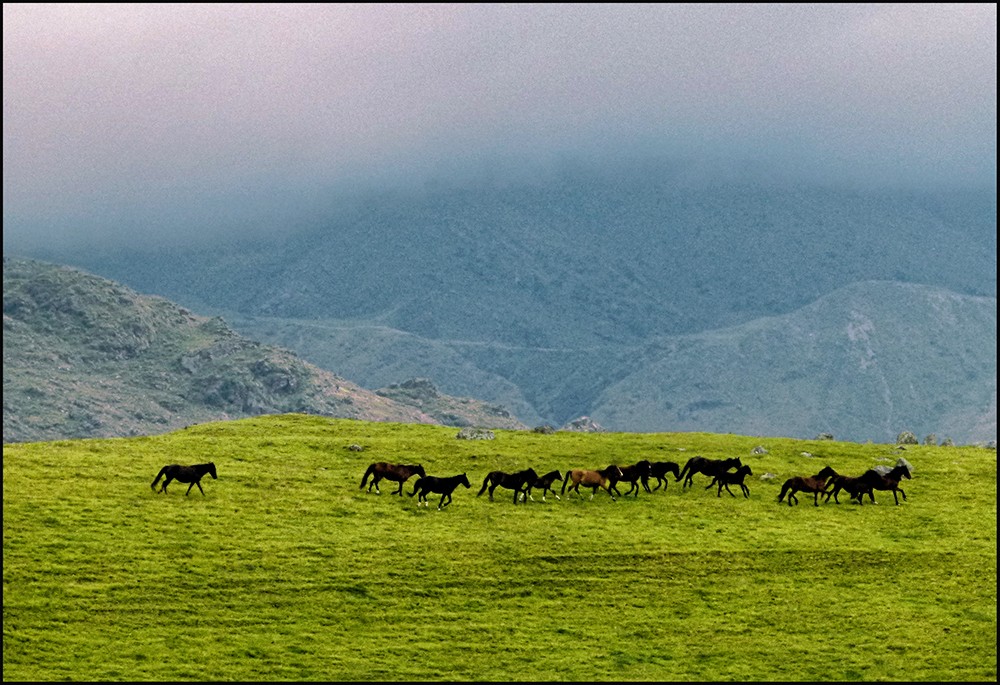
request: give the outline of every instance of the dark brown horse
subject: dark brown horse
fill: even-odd
[[[898,486],[902,478],[911,479],[910,471],[905,464],[900,464],[884,475],[873,469],[866,471],[860,478],[872,503],[876,504],[874,497],[874,490],[892,491],[896,505],[899,505],[898,493],[903,495],[904,502],[907,494]],[[863,492],[859,498],[863,496]]]
[[[630,482],[630,488],[624,495],[635,493],[636,499],[639,493],[640,489],[639,481],[644,479],[648,481],[651,471],[651,463],[647,460],[641,460],[633,464],[624,466],[618,465],[622,475],[619,477],[612,474],[609,478],[609,489],[620,496],[621,494],[617,487],[618,482]]]
[[[167,486],[173,479],[183,483],[190,483],[186,495],[190,493],[195,484],[204,496],[205,494],[200,483],[201,478],[208,473],[213,479],[217,479],[216,467],[213,462],[202,464],[198,464],[187,466],[176,464],[164,466],[159,472],[151,484],[152,491],[156,492],[156,486],[161,477],[166,477],[159,491],[165,494],[167,490]]]
[[[860,476],[856,477],[837,475],[829,480],[825,489],[825,502],[828,502],[831,496],[834,498],[836,503],[839,504],[839,492],[844,491],[848,493],[851,499],[857,499],[859,504],[863,504],[863,500],[862,496],[867,490],[867,486]]]
[[[414,490],[409,494],[412,498],[419,490],[418,507],[422,502],[424,506],[428,506],[427,497],[428,493],[441,494],[441,499],[437,508],[441,510],[452,502],[452,492],[460,485],[470,488],[471,486],[466,474],[462,473],[454,476],[444,477],[425,476],[418,479],[415,483]]]
[[[718,497],[721,497],[721,492],[724,486],[731,496],[735,497],[734,493],[730,490],[729,485],[739,485],[743,493],[745,498],[749,498],[750,490],[744,481],[746,476],[753,474],[750,465],[743,465],[738,468],[736,472],[724,472],[716,475],[713,480],[705,489],[708,489],[717,484],[718,486]]]
[[[562,476],[558,470],[553,470],[537,478],[534,482],[529,484],[527,490],[527,499],[534,501],[531,495],[532,489],[540,489],[542,492],[542,501],[545,502],[545,496],[546,492],[550,492],[555,496],[557,500],[562,500],[552,487],[553,481],[562,481]]]
[[[385,462],[376,462],[369,465],[364,475],[359,489],[363,489],[368,481],[370,475],[372,480],[368,487],[368,493],[374,487],[377,494],[381,494],[378,484],[382,479],[398,482],[398,488],[390,494],[402,495],[404,483],[413,475],[426,476],[424,468],[421,464],[396,464]]]
[[[798,505],[798,499],[795,495],[796,492],[814,493],[814,504],[818,507],[818,495],[826,489],[828,480],[839,475],[828,464],[818,474],[806,477],[802,476],[790,477],[782,486],[778,499],[779,503],[783,500],[787,492],[789,507],[794,503]]]
[[[592,488],[591,500],[596,494],[597,490],[601,488],[608,492],[613,501],[617,501],[609,486],[609,482],[612,477],[621,477],[621,469],[613,464],[601,470],[594,470],[574,469],[566,472],[564,479],[561,493],[565,494],[567,486],[571,481],[573,483],[568,488],[583,497],[579,490],[581,486]]]
[[[522,494],[526,496],[529,487],[539,477],[533,469],[529,468],[524,470],[512,473],[500,471],[492,471],[485,477],[481,489],[477,495],[477,498],[489,489],[489,500],[493,501],[496,488],[501,487],[515,491],[513,501],[515,505]]]
[[[683,480],[682,489],[693,484],[693,476],[698,472],[713,478],[718,474],[723,473],[733,468],[739,468],[742,464],[740,457],[720,459],[710,459],[700,456],[696,456],[689,459],[678,476],[676,480]]]
[[[662,486],[665,490],[670,481],[666,477],[666,473],[674,473],[675,480],[680,480],[680,464],[670,461],[652,462],[649,476],[642,478],[642,484],[648,493],[657,490]],[[657,478],[657,486],[651,490],[649,486],[649,482],[650,478]]]

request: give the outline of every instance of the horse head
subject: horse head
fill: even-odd
[[[420,464],[416,464],[414,468],[414,473],[421,477],[426,477],[426,473],[424,467]]]
[[[213,479],[217,479],[216,467],[213,461],[207,464],[208,473],[212,476]]]
[[[816,475],[820,478],[826,478],[835,477],[839,475],[833,468],[827,465]]]
[[[464,473],[462,474],[461,474],[459,482],[467,488],[470,488],[471,486],[466,474]]]

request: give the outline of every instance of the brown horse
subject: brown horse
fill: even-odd
[[[201,478],[208,473],[213,479],[217,479],[217,474],[215,464],[211,462],[209,463],[186,466],[177,464],[167,465],[161,469],[151,484],[152,491],[156,492],[156,486],[161,477],[166,477],[159,491],[166,494],[167,485],[173,480],[190,484],[185,495],[190,493],[191,489],[196,485],[204,496],[205,494],[200,483]]]
[[[898,486],[902,478],[911,479],[910,471],[905,464],[900,464],[884,475],[873,469],[866,471],[860,478],[872,503],[877,504],[874,499],[873,490],[892,491],[897,507],[899,504],[898,493],[903,495],[904,502],[907,494]],[[863,492],[859,498],[863,496]]]
[[[404,483],[413,475],[426,476],[424,468],[421,464],[396,464],[385,462],[376,462],[369,465],[364,475],[359,489],[363,489],[368,481],[369,476],[374,477],[368,487],[368,493],[374,487],[377,494],[381,494],[378,484],[382,479],[398,482],[398,489],[391,493],[402,496]]]
[[[685,489],[689,485],[693,485],[693,477],[697,472],[714,478],[718,474],[723,473],[732,468],[739,468],[742,464],[740,457],[720,459],[710,459],[700,456],[696,456],[689,459],[678,476],[676,480],[683,480],[682,489]]]
[[[621,496],[620,492],[617,488],[618,482],[630,482],[630,489],[625,493],[626,496],[634,491],[636,499],[640,490],[639,482],[644,479],[648,481],[651,471],[651,463],[647,460],[640,460],[634,464],[624,466],[618,465],[622,475],[618,477],[612,474],[609,478],[609,489]]]
[[[508,473],[501,471],[491,471],[484,479],[482,487],[476,497],[480,496],[489,489],[489,500],[493,501],[496,488],[501,487],[515,491],[513,501],[515,505],[522,494],[526,495],[527,490],[538,477],[533,469],[529,468],[524,470],[512,473]]]
[[[814,493],[814,505],[818,506],[818,494],[825,491],[828,480],[837,476],[837,472],[827,465],[816,475],[807,477],[797,476],[787,479],[781,489],[778,499],[779,504],[787,493],[789,507],[794,503],[798,505],[798,499],[795,495],[796,492]]]
[[[613,464],[601,470],[594,470],[574,469],[566,472],[562,488],[562,494],[566,492],[567,484],[572,483],[569,487],[570,491],[575,491],[581,497],[583,496],[579,491],[581,485],[592,488],[591,500],[596,494],[597,490],[601,488],[608,492],[613,501],[617,501],[609,486],[609,482],[612,477],[621,478],[621,469]]]
[[[744,482],[746,475],[752,475],[752,471],[750,465],[743,465],[735,472],[724,472],[716,475],[714,479],[705,489],[708,489],[717,484],[718,486],[718,497],[721,497],[721,492],[724,486],[731,496],[736,497],[729,488],[730,484],[739,485],[743,493],[745,498],[749,498],[750,492],[749,488]]]
[[[542,490],[542,501],[545,502],[545,492],[551,492],[555,496],[557,500],[562,500],[552,487],[552,483],[557,480],[563,480],[562,476],[558,470],[553,470],[537,478],[534,482],[529,484],[527,489],[526,498],[534,501],[531,495],[531,490],[536,488]]]
[[[860,476],[856,477],[837,475],[829,480],[826,486],[825,493],[825,502],[828,502],[831,496],[834,498],[836,503],[839,504],[838,492],[845,491],[850,495],[850,499],[857,499],[859,504],[863,504],[863,499],[862,495],[867,491],[867,486]]]
[[[454,476],[444,477],[425,476],[418,479],[415,483],[414,490],[409,494],[412,498],[419,490],[418,505],[428,506],[427,497],[428,493],[442,494],[441,499],[437,508],[441,510],[452,502],[452,492],[460,485],[470,488],[471,486],[466,474],[462,473]]]
[[[680,480],[680,464],[670,461],[652,462],[649,476],[642,477],[642,484],[648,493],[657,490],[662,486],[665,490],[670,481],[666,477],[666,473],[673,473],[676,480]],[[649,486],[649,482],[650,478],[657,478],[657,486],[651,490]]]

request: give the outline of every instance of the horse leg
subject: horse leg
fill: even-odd
[[[788,505],[790,506],[792,505],[792,501],[794,498],[795,504],[798,504],[798,499],[795,495],[794,491],[789,491],[788,496]]]
[[[390,494],[395,494],[401,496],[403,495],[403,489],[405,482],[404,480],[400,480],[399,483],[398,488]]]
[[[165,494],[167,493],[167,486],[173,479],[173,477],[169,475],[168,474],[164,481],[160,491],[161,492]]]
[[[746,499],[750,497],[750,492],[749,487],[742,483],[740,485]]]
[[[197,482],[198,481],[192,481],[192,482],[189,486],[186,492],[186,495],[190,495],[189,494],[191,490]]]
[[[195,485],[196,484],[203,495],[204,496],[205,494],[200,483],[200,479],[197,481],[195,481]]]
[[[905,502],[907,498],[906,497],[905,491],[900,488],[897,488],[899,493],[903,495],[903,498]]]
[[[819,490],[814,490],[814,505],[818,507],[818,498]]]
[[[731,496],[735,498],[735,496],[730,489],[728,483],[723,484],[726,490]],[[720,497],[721,495],[721,489],[720,491]]]

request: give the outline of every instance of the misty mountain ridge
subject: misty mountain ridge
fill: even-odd
[[[988,416],[991,410],[977,389],[985,382],[995,412],[996,192],[865,190],[677,176],[654,169],[617,174],[569,174],[547,182],[456,185],[352,197],[314,217],[309,228],[242,242],[231,239],[170,246],[97,245],[69,253],[50,248],[44,254],[224,318],[246,335],[292,349],[310,361],[371,388],[413,377],[431,378],[442,391],[501,404],[526,423],[560,423],[587,414],[610,430],[672,430],[680,426],[753,434],[765,424],[777,434],[811,437],[836,425],[841,438],[891,440],[908,420],[941,433],[945,415]],[[760,367],[755,356],[735,356],[711,341],[748,335],[750,323],[789,316],[786,327],[826,298],[855,286],[882,298],[886,280],[992,305],[992,317],[976,315],[967,327],[961,317],[953,324],[958,336],[980,341],[986,355],[954,349],[929,298],[897,297],[898,312],[880,311],[869,317],[878,332],[879,358],[909,359],[908,344],[930,345],[941,353],[913,349],[914,366],[906,373],[885,373],[888,392],[866,387],[871,400],[842,408],[855,391],[846,370],[839,378],[823,361],[825,353],[844,362],[843,324],[834,329],[816,328],[814,334],[833,346],[806,357],[771,358],[768,345],[752,347],[762,364],[796,363],[801,386],[780,382],[778,370]],[[951,390],[934,411],[910,407],[893,383],[911,384],[922,398],[939,394],[942,377],[976,390]],[[700,381],[679,370],[667,371],[653,352],[676,345],[692,353],[676,357],[708,375]],[[658,391],[644,385],[644,394],[669,400],[642,401],[622,384],[645,374],[662,380]],[[713,385],[713,378],[730,378],[733,388],[756,386],[762,397],[790,397],[778,406]],[[937,336],[892,337],[910,319],[929,322]],[[813,406],[830,408],[797,418],[775,414],[780,408],[799,412]],[[979,432],[952,435],[956,440],[979,439]],[[706,389],[692,392],[684,382]]]

